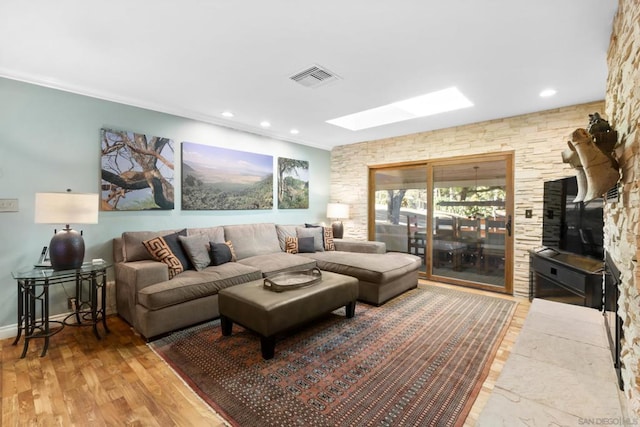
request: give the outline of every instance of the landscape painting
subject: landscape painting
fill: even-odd
[[[169,210],[174,209],[174,147],[172,139],[119,130],[101,129],[101,211],[147,210]]]
[[[182,142],[182,210],[261,210],[273,208],[273,156],[264,155],[187,142]]]
[[[309,206],[309,165],[308,161],[298,160],[286,158],[278,158],[278,209],[307,209]]]

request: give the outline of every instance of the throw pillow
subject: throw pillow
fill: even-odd
[[[301,237],[297,239],[298,241],[298,252],[301,253],[314,253],[315,251],[315,238],[313,237]]]
[[[322,229],[322,227],[321,225],[305,223],[305,228],[315,228]],[[321,235],[323,239],[323,248],[324,246],[324,235],[323,237],[321,232]]]
[[[235,262],[237,258],[231,242],[228,241],[224,243],[218,243],[210,242],[210,249],[209,254],[211,261],[211,265],[216,266],[224,264],[228,262]]]
[[[142,242],[143,244],[151,256],[156,260],[167,264],[169,269],[169,280],[184,271],[183,266],[178,258],[173,253],[167,244],[167,243],[163,237],[156,237]]]
[[[285,251],[288,253],[294,254],[298,253],[298,238],[296,237],[286,237],[285,240]]]
[[[210,265],[211,261],[209,254],[209,241],[207,236],[200,234],[196,235],[188,236],[179,236],[179,240],[193,265],[198,272]]]
[[[165,241],[173,253],[180,261],[182,265],[184,270],[188,270],[194,268],[182,246],[179,240],[178,241],[179,236],[187,236],[187,229],[183,229],[177,232],[162,236]]]
[[[296,227],[297,238],[306,237],[314,237],[314,244],[315,252],[324,252],[323,236],[323,232],[322,227],[312,227],[308,228]]]
[[[215,243],[211,242],[210,245],[210,253],[211,265],[218,266],[232,261],[232,254],[229,246],[224,243]]]
[[[231,261],[234,262],[238,261],[237,260],[237,256],[233,245],[231,241],[226,241],[225,244],[229,247],[232,257]]]
[[[324,247],[325,251],[335,251],[335,246],[332,227],[323,227],[324,235]]]

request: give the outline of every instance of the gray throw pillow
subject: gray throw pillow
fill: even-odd
[[[301,237],[299,238],[298,239],[298,252],[301,253],[314,253],[315,251],[314,243],[315,239],[314,237]]]
[[[230,246],[225,243],[216,243],[210,242],[210,257],[212,266],[218,266],[232,261],[233,255]]]
[[[324,252],[323,235],[323,229],[320,227],[306,228],[300,227],[296,227],[297,238],[306,237],[314,237],[314,247],[316,252]]]
[[[181,243],[191,262],[197,271],[201,271],[202,270],[211,264],[211,260],[209,256],[209,241],[207,236],[203,235],[193,235],[189,236],[179,236],[180,243]]]

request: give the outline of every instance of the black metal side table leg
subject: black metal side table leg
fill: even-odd
[[[49,342],[50,336],[49,311],[49,285],[47,281],[43,286],[43,293],[42,295],[44,299],[43,303],[42,320],[44,328],[44,344],[42,352],[41,357],[45,356],[48,349]],[[35,309],[34,311],[34,317],[35,315]]]
[[[24,311],[25,297],[24,286],[23,281],[17,281],[17,293],[18,297],[17,308],[17,335],[12,345],[17,345],[21,337],[24,326]]]
[[[97,328],[98,319],[97,318],[97,285],[96,272],[92,272],[90,280],[90,294],[91,316],[93,332],[99,341],[101,338]]]
[[[110,331],[107,325],[106,318],[106,291],[107,285],[106,287],[107,282],[106,277],[106,270],[103,270],[102,273],[101,297],[101,312],[103,328],[107,334],[111,332]]]

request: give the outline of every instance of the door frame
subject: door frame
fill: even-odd
[[[375,240],[375,173],[382,169],[397,169],[420,166],[425,166],[427,171],[426,183],[427,187],[427,247],[432,248],[433,230],[433,187],[434,183],[433,174],[433,167],[490,161],[505,161],[505,210],[507,217],[511,216],[511,233],[505,237],[505,283],[503,287],[476,282],[472,282],[441,276],[435,276],[431,274],[433,262],[431,250],[425,250],[425,256],[426,272],[420,272],[420,277],[428,280],[432,280],[513,295],[514,257],[515,226],[514,203],[515,180],[514,176],[515,150],[490,153],[458,156],[415,161],[372,165],[368,165],[368,240]]]

